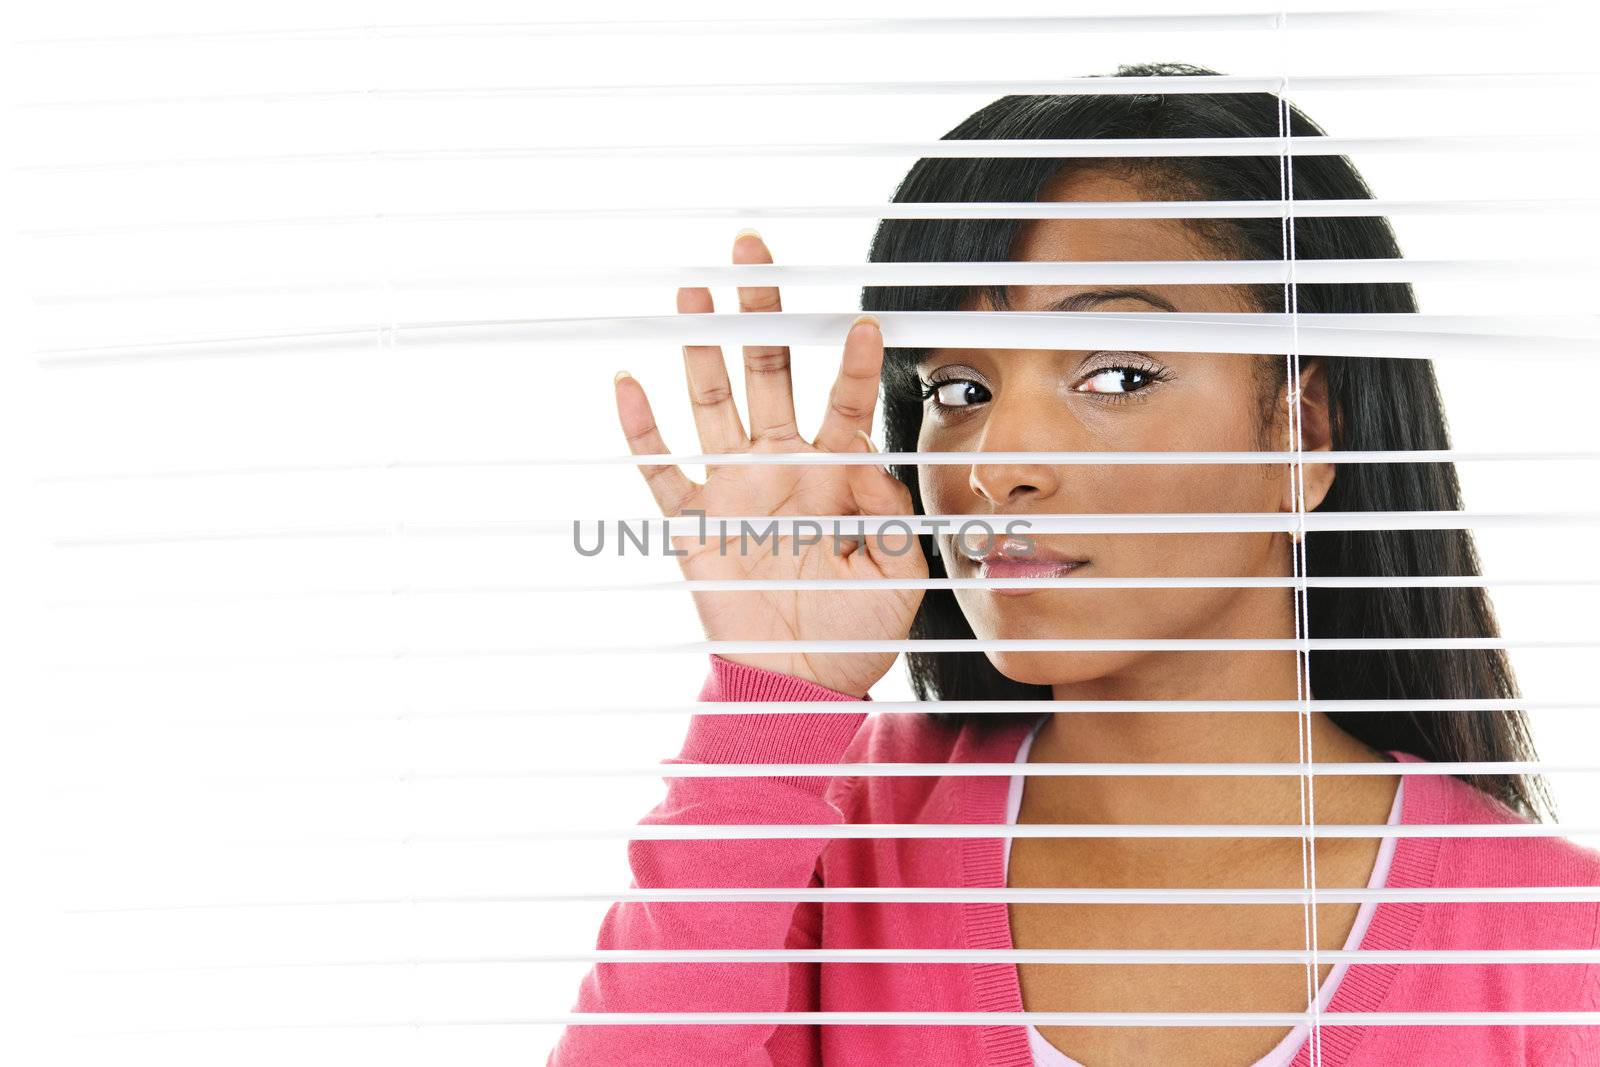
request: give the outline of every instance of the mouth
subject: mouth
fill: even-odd
[[[1007,538],[981,556],[964,555],[968,565],[977,569],[977,577],[985,579],[1035,579],[1058,578],[1072,574],[1088,566],[1089,560],[1054,551],[1036,543],[1030,545]],[[1016,586],[988,590],[998,595],[1022,595],[1036,591],[1038,587]]]

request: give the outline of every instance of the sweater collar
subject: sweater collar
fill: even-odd
[[[984,732],[965,729],[955,757],[973,762],[1013,762],[1022,742],[1037,721],[1019,716]],[[987,1012],[1017,1012],[1024,1011],[1016,966],[1008,963],[979,963],[969,969],[976,1009]],[[999,824],[1005,821],[1010,776],[958,778],[961,822]],[[966,946],[975,949],[1013,949],[1007,904],[989,902],[960,905]],[[1004,888],[1004,838],[964,838],[960,842],[962,884],[969,887]],[[1025,1026],[992,1026],[980,1028],[979,1037],[991,1067],[1032,1067],[1033,1059]]]
[[[1356,963],[1347,968],[1328,1005],[1328,1012],[1377,1012],[1404,965],[1395,963]],[[1358,947],[1362,950],[1410,950],[1422,920],[1425,904],[1414,901],[1385,901],[1376,906],[1370,923]],[[1438,860],[1443,839],[1436,837],[1402,837],[1397,840],[1384,888],[1428,888],[1437,885]],[[1404,825],[1448,823],[1452,821],[1443,776],[1431,774],[1407,775],[1399,822]],[[1348,1061],[1368,1033],[1368,1026],[1334,1026],[1319,1030],[1319,1062],[1326,1067],[1338,1067]],[[1420,757],[1396,749],[1387,753],[1401,763],[1425,763]],[[1306,1042],[1291,1063],[1291,1067],[1308,1067],[1310,1050]]]
[[[1347,968],[1328,1006],[1328,1012],[1377,1012],[1402,965],[1357,963]],[[1425,888],[1435,886],[1441,839],[1436,837],[1402,837],[1397,840],[1385,888]],[[1410,949],[1423,915],[1422,903],[1380,901],[1359,946],[1360,950]],[[984,731],[965,730],[954,754],[958,761],[1003,763],[1013,761],[1035,721],[1021,717]],[[981,963],[969,969],[976,1009],[987,1012],[1020,1012],[1024,1010],[1016,967],[1006,963]],[[1010,776],[960,777],[961,822],[1004,824]],[[959,841],[962,885],[974,888],[1004,888],[1004,838],[970,838]],[[967,948],[1012,950],[1008,907],[1004,903],[960,904]],[[1448,796],[1439,775],[1408,775],[1400,812],[1401,824],[1448,823]],[[991,1067],[1031,1067],[1033,1060],[1025,1027],[1015,1026],[981,1027],[979,1035]],[[1337,1067],[1346,1062],[1367,1035],[1367,1026],[1331,1026],[1319,1029],[1322,1067]],[[1290,1067],[1308,1067],[1309,1041],[1301,1046]],[[1424,762],[1421,758],[1397,749],[1387,752],[1398,762]]]

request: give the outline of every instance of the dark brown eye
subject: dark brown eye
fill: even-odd
[[[965,379],[953,379],[928,383],[924,388],[922,395],[924,401],[932,397],[939,407],[963,407],[987,402],[991,397],[987,389],[978,382]]]
[[[1141,368],[1128,366],[1118,366],[1105,368],[1095,372],[1076,386],[1075,390],[1081,392],[1114,394],[1135,392],[1145,387],[1157,378],[1153,372]]]

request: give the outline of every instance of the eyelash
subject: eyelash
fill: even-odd
[[[1091,369],[1084,375],[1082,380],[1086,381],[1109,371],[1133,371],[1144,376],[1147,380],[1136,389],[1117,393],[1098,393],[1085,390],[1080,391],[1108,401],[1121,403],[1127,402],[1135,395],[1143,392],[1153,385],[1170,380],[1170,372],[1158,365],[1151,363],[1122,362],[1109,364]]]
[[[922,384],[920,395],[924,402],[935,397],[938,391],[944,386],[954,384],[968,384],[976,386],[988,392],[987,388],[983,383],[971,378],[951,376],[942,378],[931,378]],[[945,405],[935,400],[935,406],[950,410],[954,410],[961,407],[969,407],[977,405]]]
[[[1147,380],[1136,389],[1115,393],[1107,393],[1088,390],[1074,390],[1087,395],[1098,397],[1105,401],[1120,403],[1128,402],[1133,396],[1148,389],[1152,385],[1170,380],[1171,375],[1166,369],[1152,363],[1121,362],[1108,364],[1091,369],[1082,376],[1080,384],[1108,371],[1133,371],[1144,376]],[[924,402],[934,398],[941,387],[952,384],[971,384],[988,391],[987,386],[974,378],[953,375],[942,378],[933,377],[921,383],[920,397]],[[978,405],[944,405],[935,400],[935,406],[948,410]]]

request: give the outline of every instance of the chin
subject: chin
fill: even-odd
[[[1019,683],[1039,685],[1072,684],[1087,682],[1116,672],[1125,666],[1129,658],[1127,653],[998,652],[990,651],[985,654],[995,668],[1008,678]]]

